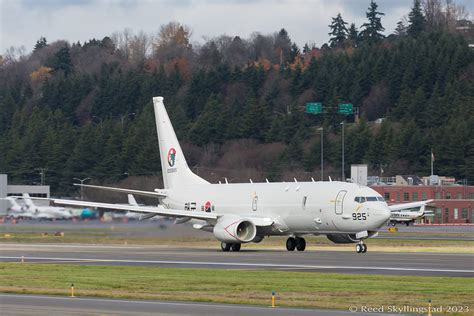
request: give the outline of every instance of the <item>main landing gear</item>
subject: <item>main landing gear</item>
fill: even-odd
[[[231,251],[235,251],[235,252],[240,250],[241,248],[241,244],[239,243],[229,243],[221,242],[221,247],[222,251],[227,252],[231,250]]]
[[[367,251],[367,245],[365,244],[361,241],[356,245],[356,252],[359,253],[366,253]]]
[[[298,237],[290,237],[287,239],[286,246],[287,250],[290,251],[294,251],[295,249],[295,248],[299,251],[304,251],[306,247],[306,242],[304,238]]]

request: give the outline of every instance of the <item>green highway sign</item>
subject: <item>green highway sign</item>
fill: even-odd
[[[312,114],[318,114],[322,113],[322,103],[320,102],[310,102],[306,103],[306,112]]]
[[[342,104],[338,104],[338,113],[346,115],[350,115],[353,114],[353,104],[347,103],[340,103]]]

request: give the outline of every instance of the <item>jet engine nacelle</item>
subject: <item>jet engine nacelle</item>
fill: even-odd
[[[257,229],[255,224],[249,220],[237,217],[224,216],[219,218],[213,230],[214,236],[219,240],[223,242],[234,243],[245,243],[253,241],[256,236]]]
[[[353,243],[357,243],[361,239],[357,239],[356,234],[327,234],[327,238],[333,242],[337,244]],[[367,238],[374,236],[377,232],[368,232],[368,234]]]

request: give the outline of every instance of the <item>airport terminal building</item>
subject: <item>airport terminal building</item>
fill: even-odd
[[[50,187],[46,185],[12,185],[8,184],[8,176],[5,174],[0,174],[0,198],[4,198],[8,196],[20,196],[24,193],[28,193],[31,197],[35,197],[50,198]],[[0,216],[6,215],[7,210],[10,206],[8,201],[0,199]],[[35,204],[45,206],[49,205],[49,201],[35,201]]]

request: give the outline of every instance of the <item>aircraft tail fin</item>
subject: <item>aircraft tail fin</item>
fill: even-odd
[[[25,204],[30,208],[34,208],[36,207],[32,200],[31,199],[28,193],[23,193],[23,196],[22,194]]]
[[[133,195],[132,194],[128,194],[128,202],[129,204],[134,206],[138,206],[138,204],[135,199]]]
[[[163,102],[163,97],[154,97],[153,99],[157,131],[164,185],[165,189],[187,185],[209,184],[210,183],[192,172],[188,166],[172,125]]]
[[[21,206],[17,201],[15,197],[10,197],[12,196],[8,197],[4,198],[4,199],[9,201],[13,208],[14,207],[19,208],[20,210]]]

